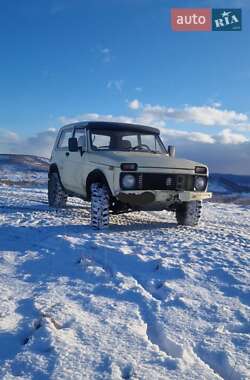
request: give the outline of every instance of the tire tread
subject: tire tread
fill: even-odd
[[[91,226],[97,229],[102,229],[109,226],[109,195],[108,190],[106,186],[98,183],[93,183],[91,186]]]
[[[202,207],[202,201],[192,201],[190,202],[184,202],[177,207],[176,211],[176,215],[177,223],[181,225],[190,226],[197,226],[201,217]]]

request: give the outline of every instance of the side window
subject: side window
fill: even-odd
[[[59,139],[59,141],[57,147],[59,149],[67,149],[68,147],[68,140],[71,136],[72,138],[72,131],[74,130],[70,129],[65,129],[67,130],[63,130]]]
[[[84,129],[75,129],[74,137],[77,138],[78,144],[78,146],[83,148],[83,150],[86,150],[86,130]]]
[[[110,144],[110,140],[111,140],[110,136],[106,135],[105,135],[94,133],[91,134],[91,138],[92,148],[95,149],[109,149]]]

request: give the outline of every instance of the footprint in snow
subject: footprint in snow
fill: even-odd
[[[168,297],[172,290],[171,289],[167,287],[166,283],[164,281],[160,281],[153,279],[149,281],[148,280],[147,287],[152,296],[158,300],[163,301]]]
[[[122,379],[127,380],[129,380],[133,378],[135,374],[135,372],[132,364],[129,364],[125,366],[122,370]]]
[[[220,282],[226,284],[238,284],[240,283],[233,275],[223,268],[217,268],[208,272],[207,275],[210,278],[215,279]]]
[[[238,297],[241,303],[246,304],[244,305],[250,306],[250,292],[242,290],[236,285],[234,286],[220,286],[219,289],[223,292],[226,297],[231,297],[235,298]]]
[[[38,319],[33,322],[32,330],[30,334],[23,338],[22,343],[22,345],[24,345],[28,344],[34,333],[34,332],[42,327],[42,318],[40,319]]]

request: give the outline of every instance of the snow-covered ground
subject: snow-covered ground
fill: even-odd
[[[250,301],[249,286],[250,242],[250,206],[206,203],[202,222],[198,228],[177,227],[174,216],[168,212],[134,213],[112,217],[110,229],[103,232],[93,231],[89,228],[88,204],[73,198],[66,209],[58,211],[47,208],[45,189],[1,186],[0,191],[0,379],[39,380],[137,379],[155,380],[162,379],[237,380],[250,378]]]

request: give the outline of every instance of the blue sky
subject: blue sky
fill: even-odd
[[[172,137],[178,142],[178,132],[175,137],[173,130],[200,133],[212,136],[216,144],[248,144],[250,137],[249,119],[250,57],[250,11],[245,0],[224,1],[144,0],[45,0],[41,1],[27,0],[0,1],[0,43],[1,59],[0,82],[0,128],[3,138],[0,148],[5,151],[12,146],[8,141],[8,133],[16,134],[18,142],[59,126],[65,121],[94,114],[101,118],[106,115],[114,117],[126,117],[140,121],[146,115],[148,120],[172,131]],[[177,33],[170,30],[170,8],[177,7],[241,7],[243,14],[243,32],[209,32]],[[205,119],[208,111],[213,119],[210,123]],[[224,114],[228,122],[223,122]],[[215,136],[222,136],[221,141]],[[185,137],[182,133],[182,144]],[[138,103],[130,103],[136,99]]]

